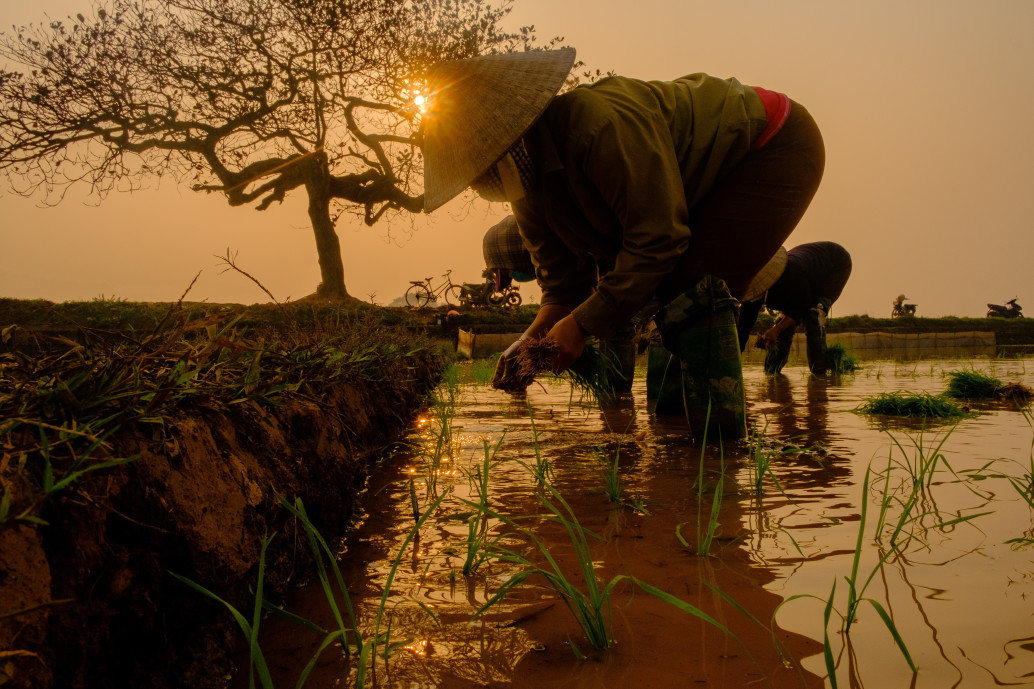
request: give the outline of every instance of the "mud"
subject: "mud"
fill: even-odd
[[[219,687],[233,670],[232,651],[238,632],[224,609],[169,576],[172,571],[196,581],[240,608],[250,606],[261,544],[266,536],[276,534],[267,554],[266,596],[275,601],[308,565],[307,549],[298,547],[295,524],[279,503],[280,497],[303,499],[310,516],[329,539],[345,532],[356,516],[356,502],[373,464],[407,424],[440,371],[440,360],[430,354],[417,356],[400,370],[388,372],[381,383],[358,381],[333,385],[320,399],[287,394],[283,406],[209,404],[176,412],[157,423],[141,423],[112,437],[112,456],[141,455],[137,460],[116,469],[92,474],[48,502],[41,515],[46,525],[23,524],[0,532],[0,687],[15,689],[138,687]],[[5,452],[3,462],[19,461]]]

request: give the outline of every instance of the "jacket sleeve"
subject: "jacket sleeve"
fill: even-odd
[[[596,287],[598,275],[596,264],[588,255],[577,255],[542,221],[542,217],[526,199],[512,203],[513,213],[517,220],[520,233],[535,265],[536,280],[542,291],[541,304],[575,307],[584,302]]]
[[[621,245],[611,270],[601,277],[596,291],[574,310],[574,318],[589,333],[605,337],[630,318],[647,302],[665,276],[673,269],[689,245],[690,233],[686,195],[680,167],[667,123],[647,112],[597,108],[590,121],[580,124],[568,150],[568,163],[577,167],[594,195],[610,210],[621,229]]]

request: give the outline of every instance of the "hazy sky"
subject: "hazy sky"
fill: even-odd
[[[707,0],[517,0],[510,25],[534,24],[541,39],[559,34],[591,67],[648,79],[668,79],[698,70],[787,93],[810,110],[824,133],[827,151],[826,175],[810,210],[786,245],[831,239],[849,248],[855,271],[833,313],[888,316],[893,297],[902,292],[918,305],[918,316],[984,316],[987,304],[1015,297],[1034,314],[1032,203],[1034,196],[1034,0]],[[320,278],[302,194],[269,211],[229,207],[224,200],[165,185],[154,191],[109,197],[100,207],[85,206],[74,191],[57,207],[49,209],[0,189],[0,296],[65,301],[104,297],[169,301],[177,299],[200,270],[189,300],[264,302],[268,297],[239,274],[221,274],[217,255],[236,250],[239,263],[282,300],[312,293]],[[404,292],[409,281],[451,270],[458,281],[479,281],[482,231],[507,212],[504,206],[488,207],[470,217],[453,204],[410,222],[368,229],[346,215],[339,225],[348,289],[356,297],[385,304]],[[0,28],[75,13],[91,6],[85,0],[1,1]]]

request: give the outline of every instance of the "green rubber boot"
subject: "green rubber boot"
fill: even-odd
[[[707,275],[698,284],[663,307],[655,319],[666,349],[677,357],[681,365],[681,386],[676,385],[674,395],[661,384],[654,413],[661,414],[685,414],[695,437],[702,437],[706,433],[708,438],[725,440],[743,438],[746,434],[746,406],[735,314],[736,300],[732,298],[723,280]]]

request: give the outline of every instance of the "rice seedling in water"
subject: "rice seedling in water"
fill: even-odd
[[[1022,499],[1034,510],[1034,439],[1033,437],[1026,470],[1021,477],[1009,477],[1010,483]],[[1024,536],[1008,540],[1007,543],[1018,545],[1034,545],[1034,528]],[[1034,413],[1027,409],[1021,409],[1022,413],[1029,426],[1034,430]]]
[[[429,498],[436,496],[439,477],[444,473],[443,466],[451,463],[454,457],[452,426],[456,413],[456,403],[458,388],[455,366],[451,366],[446,370],[451,372],[431,394],[429,431],[433,436],[433,442],[423,444],[427,461],[426,470],[426,485]]]
[[[703,510],[705,485],[704,477],[704,462],[706,453],[711,405],[709,400],[705,421],[696,483],[697,495],[696,541],[697,545],[694,549],[682,535],[681,528],[685,523],[676,526],[676,536],[683,546],[696,552],[698,556],[708,556],[717,528],[725,477],[724,451],[719,438],[720,470],[718,480],[715,486],[706,526],[704,526],[702,510]]]
[[[392,642],[390,634],[390,620],[385,619],[392,583],[405,552],[431,514],[436,511],[444,499],[444,495],[437,498],[417,521],[400,547],[389,571],[375,617],[372,635],[364,638],[334,552],[309,519],[301,499],[296,499],[293,504],[281,497],[280,504],[299,520],[306,534],[323,591],[337,627],[328,631],[315,623],[272,604],[264,598],[264,579],[266,550],[274,536],[266,538],[261,548],[252,618],[250,623],[240,611],[211,591],[183,576],[170,572],[173,577],[202,594],[222,604],[228,609],[249,642],[249,689],[255,689],[256,674],[263,689],[274,689],[266,661],[258,643],[259,628],[262,612],[269,612],[324,635],[317,649],[300,674],[295,687],[303,687],[325,650],[335,644],[339,644],[347,657],[355,656],[356,676],[354,686],[358,689],[365,688],[368,675],[375,679],[378,654],[386,663],[391,654],[408,644],[411,640]],[[437,622],[435,614],[419,601],[415,603]],[[343,612],[338,602],[339,595],[346,606]]]
[[[593,452],[597,471],[603,483],[603,491],[609,502],[622,505],[630,508],[639,513],[647,514],[646,501],[639,497],[625,497],[621,482],[619,470],[620,446],[615,449],[613,459],[609,458],[603,447],[594,447]]]
[[[615,449],[613,460],[608,459],[606,452],[601,447],[594,447],[593,452],[599,474],[604,483],[604,492],[611,503],[622,503],[622,491],[618,469],[619,463],[620,448]]]
[[[213,592],[188,578],[173,572],[169,572],[171,576],[203,595],[223,605],[231,614],[247,640],[249,649],[249,689],[254,689],[257,675],[263,689],[272,689],[273,685],[267,664],[258,643],[259,628],[263,610],[266,605],[264,598],[264,582],[266,550],[274,535],[263,540],[260,552],[255,598],[251,622],[231,604]]]
[[[776,609],[773,619],[782,606],[799,599],[814,599],[824,604],[823,615],[823,656],[830,684],[834,689],[838,686],[836,675],[837,663],[828,629],[834,611],[841,618],[840,631],[846,642],[852,625],[856,619],[861,603],[868,602],[879,616],[891,635],[899,651],[914,674],[918,672],[905,643],[891,617],[879,601],[865,596],[866,590],[887,560],[896,550],[891,549],[881,554],[871,572],[863,580],[860,569],[861,557],[865,540],[869,491],[870,471],[868,467],[862,483],[861,511],[857,536],[850,574],[844,577],[848,587],[846,606],[846,611],[841,613],[836,609],[835,601],[837,585],[834,580],[829,597],[825,600],[814,594],[799,594],[786,598]]]
[[[755,425],[751,430],[748,439],[748,446],[750,450],[750,458],[751,482],[754,494],[759,497],[763,491],[763,484],[765,476],[769,476],[780,492],[786,494],[772,470],[771,466],[772,458],[776,451],[764,448],[765,435],[768,426],[767,421],[765,427],[759,431]]]
[[[357,622],[335,554],[308,518],[300,499],[296,499],[293,506],[281,497],[281,504],[300,520],[310,544],[325,597],[339,629],[327,632],[319,648],[303,671],[297,686],[301,687],[317,663],[322,652],[333,643],[340,643],[348,656],[350,635],[352,639],[351,644],[357,657],[355,687],[359,689],[365,687],[368,673],[375,680],[378,652],[386,664],[391,654],[408,644],[411,640],[392,641],[390,620],[386,614],[393,581],[402,560],[411,542],[418,538],[420,530],[425,522],[438,508],[445,498],[444,494],[434,500],[416,522],[401,545],[388,571],[380,601],[373,622],[373,633],[365,639]],[[348,621],[342,616],[329,576],[332,572],[339,593],[345,602]],[[437,617],[423,603],[414,602],[437,623]],[[288,614],[289,619],[318,628],[302,618]]]
[[[860,367],[857,360],[846,348],[842,343],[834,342],[827,347],[826,356],[830,372],[833,376],[856,372]]]
[[[889,392],[879,394],[870,398],[857,407],[855,411],[866,414],[894,416],[948,419],[957,419],[973,415],[942,396],[925,393]]]
[[[534,412],[529,403],[528,408],[529,419],[532,431],[532,436],[534,449],[536,460],[534,466],[530,468],[537,481],[540,486],[551,482],[555,477],[553,470],[547,458],[543,456],[538,440],[539,434],[534,421]]]
[[[519,525],[516,519],[505,516],[488,507],[485,512],[511,527],[533,545],[527,552],[501,546],[497,541],[491,551],[492,557],[521,566],[521,571],[511,577],[476,611],[475,617],[500,601],[512,590],[533,576],[540,576],[545,579],[548,586],[557,593],[575,618],[593,648],[602,650],[614,645],[611,608],[611,596],[616,587],[627,580],[649,594],[707,622],[731,636],[728,629],[699,609],[653,586],[626,575],[617,575],[605,584],[598,579],[589,546],[589,538],[601,538],[582,527],[570,506],[555,488],[547,484],[538,498],[548,514],[535,516],[560,525],[564,528],[574,548],[584,588],[577,586],[561,569],[548,546],[538,538],[532,530]],[[568,641],[577,658],[584,657],[574,640]]]
[[[481,359],[475,359],[471,364],[469,370],[469,379],[471,384],[476,385],[486,385],[490,383],[494,377],[496,366],[499,359],[499,354],[492,357]]]
[[[489,476],[493,458],[503,440],[501,436],[495,447],[490,447],[487,439],[483,439],[484,458],[476,472],[467,472],[468,478],[478,498],[475,511],[465,514],[467,525],[467,537],[465,543],[465,555],[462,571],[463,575],[468,577],[473,576],[484,562],[489,558],[488,549],[494,542],[489,540],[489,519],[484,513],[489,504],[488,497]]]

